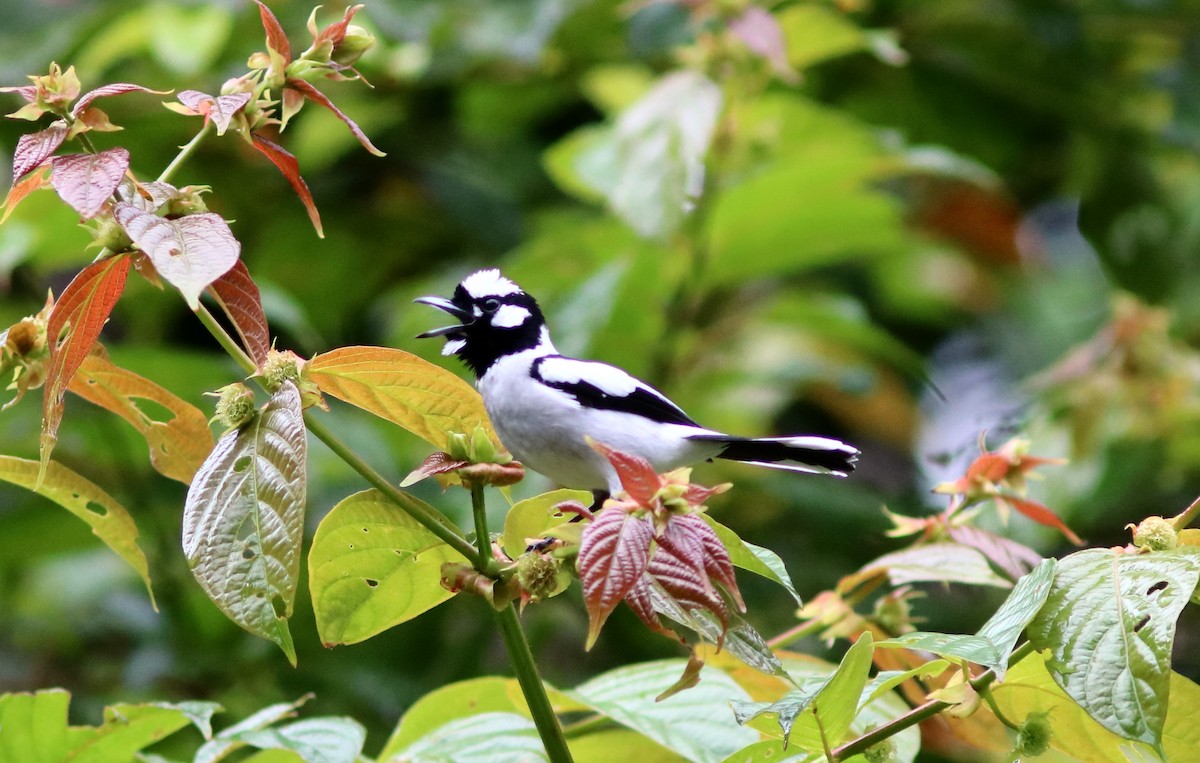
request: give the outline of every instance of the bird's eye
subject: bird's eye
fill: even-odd
[[[500,301],[494,298],[490,298],[483,302],[482,306],[483,310],[489,313],[495,312],[500,307]]]

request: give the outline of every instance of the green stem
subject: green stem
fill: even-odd
[[[189,159],[209,132],[212,126],[211,122],[206,120],[205,124],[188,143],[181,147],[179,152],[175,157],[157,178],[157,182],[167,182],[185,161]]]
[[[829,627],[832,623],[825,623],[818,620],[811,620],[799,624],[768,640],[767,645],[773,649],[780,649],[795,641],[818,632],[824,628]]]
[[[832,761],[844,760],[860,753],[900,732],[942,712],[953,704],[936,700],[930,700],[914,708],[907,713],[866,733],[859,737],[832,750]],[[985,692],[997,679],[996,670],[988,670],[969,683],[978,692]],[[1031,643],[1026,642],[1013,651],[1009,658],[1009,666],[1015,664],[1033,652],[1034,648]]]
[[[572,757],[567,745],[565,736],[552,707],[544,686],[540,678],[532,652],[520,624],[515,608],[511,604],[496,613],[497,621],[515,673],[548,756],[550,763],[572,763]]]
[[[257,365],[249,356],[225,330],[207,308],[202,303],[195,312],[201,322],[229,355],[249,374],[253,374],[258,370]]]
[[[1177,532],[1187,528],[1200,512],[1200,498],[1197,498],[1180,514],[1171,520],[1173,527]]]
[[[487,573],[489,569],[489,563],[492,559],[490,534],[488,530],[484,489],[484,485],[473,481],[470,488],[476,537],[476,545],[478,553],[478,562],[475,568],[481,572]]]

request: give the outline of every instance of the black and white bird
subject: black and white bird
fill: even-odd
[[[859,450],[836,439],[817,436],[750,438],[732,436],[702,427],[659,391],[610,364],[565,357],[556,351],[538,302],[495,269],[477,271],[458,284],[452,299],[432,296],[415,300],[451,313],[460,323],[421,333],[418,338],[445,337],[443,355],[459,357],[474,373],[484,404],[502,444],[523,464],[566,487],[592,490],[599,497],[622,489],[614,468],[584,440],[586,436],[617,450],[644,458],[660,472],[718,457],[774,468],[843,477],[853,470]]]

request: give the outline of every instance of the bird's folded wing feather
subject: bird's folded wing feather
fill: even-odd
[[[699,426],[684,411],[658,391],[618,368],[604,363],[580,360],[555,355],[541,358],[535,362],[531,370],[534,379],[549,387],[562,391],[586,407],[634,414],[657,422]]]

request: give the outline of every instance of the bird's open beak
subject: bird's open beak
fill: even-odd
[[[450,300],[445,298],[433,296],[415,298],[414,303],[426,304],[442,310],[459,319],[461,323],[454,325],[437,328],[419,334],[416,338],[428,338],[451,335],[461,331],[465,325],[470,323],[473,317],[470,312],[460,307]]]

